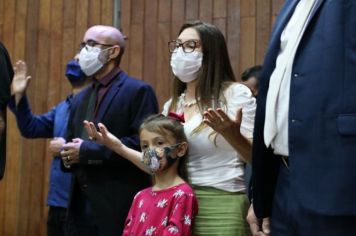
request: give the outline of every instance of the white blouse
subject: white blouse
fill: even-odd
[[[198,133],[192,133],[195,128],[202,122],[202,115],[198,112],[184,123],[184,129],[189,143],[188,160],[187,166],[191,184],[199,186],[213,187],[219,189],[231,192],[245,192],[244,177],[244,164],[241,159],[239,154],[221,135],[217,135],[216,140],[216,146],[214,143],[214,135],[209,135],[214,131],[208,126]],[[223,92],[228,106],[221,106],[232,120],[236,120],[236,113],[238,109],[242,107],[242,114],[241,133],[247,138],[251,139],[253,136],[253,132],[256,102],[249,88],[242,84],[237,83],[233,83]],[[163,114],[167,115],[171,100],[164,103]],[[183,109],[182,100],[180,99],[177,105],[177,109],[176,113],[182,113]]]

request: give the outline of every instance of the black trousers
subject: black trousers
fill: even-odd
[[[65,228],[66,212],[66,208],[50,206],[49,209],[47,223],[47,236],[65,236]]]
[[[333,236],[356,235],[356,216],[328,216],[315,213],[301,207],[293,192],[290,184],[289,171],[284,164],[281,164],[279,176],[275,194],[271,220],[271,236]]]
[[[73,197],[72,201],[72,207],[70,213],[67,218],[66,227],[66,236],[101,236],[98,228],[96,224],[94,223],[92,214],[91,213],[91,208],[87,198],[86,193],[78,189]]]

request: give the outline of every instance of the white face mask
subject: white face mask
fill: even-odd
[[[176,52],[173,52],[171,56],[171,62],[170,62],[172,69],[174,75],[179,78],[182,82],[187,83],[188,83],[196,79],[200,68],[201,68],[202,64],[203,55],[201,52],[195,51],[194,51],[190,53],[185,53],[182,48],[183,47],[179,47]]]
[[[107,61],[104,61],[104,62],[99,59],[100,53],[110,48],[108,48],[103,50],[97,47],[87,46],[83,47],[80,52],[79,55],[79,64],[83,72],[88,76],[95,74],[98,70],[102,68],[103,66]]]

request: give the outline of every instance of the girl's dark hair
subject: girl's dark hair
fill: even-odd
[[[235,77],[231,65],[225,40],[224,36],[218,28],[211,24],[199,21],[195,21],[190,23],[186,23],[180,28],[179,35],[187,28],[192,28],[196,30],[200,38],[200,44],[202,48],[203,57],[202,66],[198,75],[195,96],[198,102],[198,106],[201,113],[209,107],[216,108],[220,107],[219,103],[221,98],[222,92],[229,83],[224,82],[235,82]],[[186,84],[182,82],[177,78],[175,78],[173,83],[172,100],[170,110],[176,110],[176,106],[179,96],[186,90]]]
[[[157,114],[155,115],[151,115],[146,118],[141,125],[139,129],[139,134],[143,130],[148,130],[146,131],[157,133],[163,136],[171,135],[175,138],[177,143],[188,142],[186,136],[184,132],[184,128],[180,121],[173,118],[167,117],[161,114]],[[185,155],[179,158],[178,171],[179,176],[188,182],[188,176],[186,164],[187,162],[187,151]]]

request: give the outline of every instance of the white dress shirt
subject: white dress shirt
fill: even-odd
[[[316,0],[300,0],[293,14],[281,35],[280,42],[280,51],[276,61],[276,66],[270,78],[266,104],[266,112],[264,130],[264,140],[267,147],[271,146],[274,150],[274,153],[279,155],[288,156],[289,154],[288,141],[288,129],[290,86],[294,58],[301,39],[305,30],[309,18]]]

